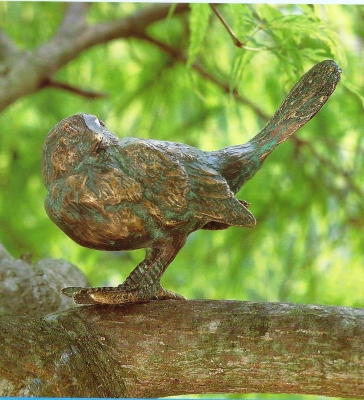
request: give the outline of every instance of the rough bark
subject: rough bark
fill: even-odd
[[[135,397],[156,397],[192,393],[249,393],[253,392],[286,393],[302,393],[332,396],[364,398],[364,310],[339,307],[229,301],[175,301],[171,300],[119,306],[84,306],[38,319],[11,317],[1,318],[0,395],[6,396]]]

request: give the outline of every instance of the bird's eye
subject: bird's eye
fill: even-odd
[[[101,152],[103,149],[104,151],[104,147],[102,145],[102,140],[100,141],[94,145],[94,152],[97,154]]]
[[[101,121],[96,117],[92,115],[87,114],[83,114],[83,117],[86,124],[89,129],[94,132],[99,134],[104,132],[105,125],[103,121]]]
[[[105,123],[101,120],[97,118],[95,118],[95,124],[99,127],[105,127]]]

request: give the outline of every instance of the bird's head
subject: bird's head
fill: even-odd
[[[112,144],[118,142],[118,138],[107,130],[103,122],[93,115],[80,113],[71,116],[59,122],[56,126],[51,129],[46,138],[43,149],[43,177],[46,187],[55,180],[66,174],[71,173],[81,163],[91,158],[97,158],[100,153],[105,150]]]

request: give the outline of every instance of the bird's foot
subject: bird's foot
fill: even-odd
[[[186,300],[184,297],[166,289],[159,285],[155,288],[140,288],[126,289],[121,285],[117,287],[100,287],[92,288],[72,287],[68,287],[61,290],[61,293],[69,297],[73,298],[74,302],[78,304],[108,304],[113,305],[129,303],[135,303],[146,302],[152,300],[165,300],[169,299],[180,300]]]

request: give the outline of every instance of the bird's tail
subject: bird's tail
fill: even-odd
[[[334,91],[340,79],[341,70],[334,60],[326,60],[317,64],[305,74],[301,78],[293,87],[280,107],[260,133],[259,133],[244,145],[236,146],[232,146],[219,151],[220,155],[224,154],[221,159],[220,168],[220,172],[225,176],[234,192],[238,191],[245,182],[251,178],[259,169],[268,155],[281,143],[287,139],[316,115]],[[229,158],[230,160],[230,172],[229,169]]]

